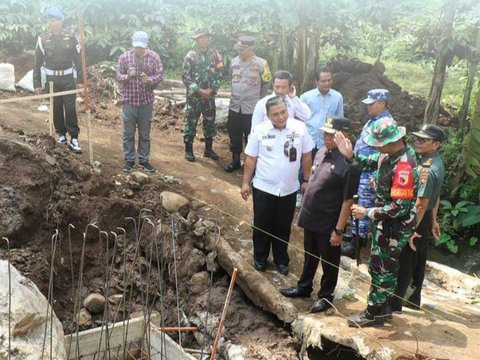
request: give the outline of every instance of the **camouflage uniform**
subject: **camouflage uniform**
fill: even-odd
[[[220,80],[222,75],[223,65],[221,57],[216,49],[209,49],[205,52],[201,52],[196,47],[188,52],[184,60],[182,70],[182,78],[183,82],[187,88],[187,96],[184,127],[184,139],[186,143],[192,143],[195,137],[197,124],[199,118],[202,113],[203,116],[203,126],[205,139],[212,139],[216,133],[215,124],[216,107],[215,104],[215,95],[220,86]],[[196,92],[200,89],[213,89],[213,94],[206,100],[201,100]]]
[[[414,203],[416,195],[417,183],[416,159],[415,152],[408,145],[394,154],[390,155],[376,153],[367,157],[356,154],[353,159],[353,165],[362,170],[371,171],[377,169],[374,179],[374,186],[376,197],[374,206],[365,210],[364,216],[373,221],[374,230],[369,261],[369,272],[372,278],[372,285],[368,297],[368,307],[365,313],[371,317],[371,323],[357,321],[358,317],[353,316],[349,320],[350,326],[363,325],[383,326],[383,317],[386,313],[386,305],[389,298],[395,289],[399,266],[398,261],[401,252],[414,230],[416,223],[416,216]],[[372,128],[369,136],[365,138],[367,144],[377,147],[399,140],[405,135],[405,128],[396,126],[396,122],[390,118],[386,118],[377,122]]]

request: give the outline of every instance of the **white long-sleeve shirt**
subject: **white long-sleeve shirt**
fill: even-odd
[[[304,103],[300,98],[296,96],[293,99],[286,95],[285,100],[287,106],[289,118],[296,119],[305,122],[309,120],[311,116],[311,111],[307,104]],[[251,130],[257,125],[268,119],[267,118],[266,109],[266,104],[269,99],[275,97],[275,93],[270,94],[272,95],[268,95],[259,100],[256,105],[252,117],[252,121]]]

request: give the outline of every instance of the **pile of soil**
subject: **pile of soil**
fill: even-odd
[[[340,92],[344,96],[345,116],[351,119],[355,126],[355,128],[358,132],[369,117],[366,111],[366,106],[360,102],[365,98],[368,91],[374,89],[387,89],[390,93],[390,98],[388,106],[393,116],[399,125],[406,126],[408,131],[413,131],[418,129],[423,122],[423,118],[426,105],[426,101],[421,97],[412,95],[405,91],[397,84],[389,79],[384,75],[385,67],[382,63],[377,63],[373,65],[356,60],[338,60],[330,63],[329,66],[334,73],[334,81],[333,88]],[[441,107],[440,114],[439,124],[448,125],[452,119],[449,112]]]

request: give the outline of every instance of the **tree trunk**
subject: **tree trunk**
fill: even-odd
[[[298,81],[300,89],[298,89],[298,92],[301,93],[303,92],[305,81],[305,73],[307,61],[307,27],[305,23],[301,23],[298,28],[298,39],[297,56],[296,77]]]
[[[435,124],[438,118],[441,98],[444,85],[446,68],[451,59],[451,52],[446,43],[451,39],[453,28],[453,22],[455,15],[455,9],[449,9],[445,8],[443,15],[442,28],[443,29],[441,39],[438,45],[437,55],[430,93],[427,103],[424,116],[424,124],[431,123]]]
[[[463,155],[465,162],[466,168],[466,172],[469,176],[476,177],[480,176],[480,79],[477,83],[477,92],[475,98],[475,105],[474,110],[471,121],[471,129],[465,138],[463,145]]]
[[[308,58],[305,69],[304,80],[302,84],[302,92],[308,91],[311,87],[311,81],[313,77],[316,68],[316,64],[315,60],[318,53],[318,35],[315,30],[310,32],[310,36],[308,42]]]
[[[468,74],[462,105],[459,114],[459,127],[462,131],[466,125],[466,122],[470,106],[472,92],[475,80],[475,76],[478,69],[479,62],[478,59],[472,60],[474,59],[468,59]]]

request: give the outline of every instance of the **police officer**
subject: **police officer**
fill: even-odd
[[[225,166],[225,171],[232,172],[241,168],[240,155],[243,148],[243,140],[247,143],[248,136],[251,130],[252,115],[256,104],[259,100],[265,96],[270,85],[272,78],[268,64],[266,60],[256,56],[253,48],[255,44],[255,39],[250,36],[241,36],[234,47],[238,52],[238,56],[232,59],[230,67],[231,91],[231,97],[227,125],[230,141],[230,149],[232,153],[232,160],[229,164]]]
[[[388,300],[395,290],[399,266],[398,261],[401,252],[407,243],[409,238],[413,233],[416,224],[415,203],[417,184],[416,157],[414,151],[404,143],[404,138],[406,131],[404,127],[398,127],[395,121],[390,118],[384,118],[373,125],[364,140],[367,145],[376,147],[379,152],[367,157],[353,153],[351,142],[341,133],[335,133],[335,141],[341,153],[361,170],[376,170],[374,186],[376,197],[374,206],[366,208],[358,204],[352,205],[352,215],[357,219],[369,219],[373,221],[374,228],[369,263],[369,272],[372,278],[367,307],[363,312],[349,317],[348,322],[349,326],[383,326],[385,320],[391,318],[391,313],[388,309]]]
[[[193,49],[187,53],[184,59],[182,70],[182,79],[187,89],[187,97],[185,114],[184,131],[185,155],[186,160],[193,162],[195,158],[193,151],[193,143],[196,133],[197,122],[201,114],[203,116],[203,128],[205,140],[205,147],[204,156],[218,161],[218,155],[212,150],[213,138],[216,134],[215,123],[216,110],[215,101],[215,96],[219,88],[223,69],[223,64],[221,56],[216,49],[209,47],[210,37],[211,35],[207,29],[203,28],[198,30],[192,38],[196,41]]]
[[[304,200],[298,223],[300,227],[304,228],[304,238],[305,260],[302,274],[296,287],[281,290],[282,295],[289,297],[308,297],[312,291],[313,282],[321,255],[323,272],[318,297],[311,309],[312,313],[324,311],[330,308],[338,278],[340,259],[340,246],[347,221],[350,215],[350,209],[353,204],[353,195],[357,192],[360,175],[360,171],[346,162],[344,156],[339,152],[334,140],[334,134],[339,130],[346,135],[350,128],[350,120],[342,117],[327,118],[325,125],[321,128],[325,147],[320,149],[316,154],[313,164],[312,171],[304,196]]]
[[[46,84],[53,80],[54,86],[54,92],[60,92],[75,89],[77,84],[80,89],[82,87],[83,79],[80,52],[80,46],[74,36],[63,32],[63,25],[64,15],[57,7],[47,9],[46,14],[48,25],[48,31],[39,37],[37,43],[35,52],[33,78],[35,93],[41,94],[43,90],[41,78],[42,67],[46,77]],[[81,153],[81,148],[78,142],[79,129],[76,111],[76,94],[57,96],[54,98],[53,111],[53,118],[56,131],[58,135],[58,143],[63,144],[67,144],[66,132],[68,132],[71,138],[68,144],[70,149],[76,153]],[[74,74],[76,70],[77,78],[75,81]]]
[[[267,101],[266,106],[268,121],[264,121],[252,130],[245,152],[246,156],[241,191],[242,199],[247,200],[252,190],[251,184],[253,179],[254,228],[253,232],[254,266],[258,271],[265,271],[271,246],[274,260],[280,274],[287,275],[289,271],[289,260],[287,249],[295,207],[296,192],[301,187],[297,177],[300,166],[304,169],[307,180],[310,175],[312,162],[311,153],[313,142],[303,122],[295,119],[288,118],[287,106],[283,97],[273,97]],[[301,188],[305,189],[305,182]]]
[[[397,280],[396,296],[392,297],[390,301],[392,311],[402,311],[402,300],[410,286],[411,294],[404,305],[411,307],[419,307],[421,302],[421,290],[424,278],[427,255],[427,246],[432,237],[437,238],[440,234],[440,229],[436,217],[438,209],[441,190],[445,173],[444,165],[439,153],[439,149],[446,136],[443,130],[435,125],[425,125],[420,131],[412,133],[415,137],[415,151],[420,157],[420,164],[417,168],[420,179],[416,203],[417,219],[417,226],[415,232],[409,240],[410,245],[404,248],[400,257],[400,269]]]
[[[365,140],[373,126],[382,119],[394,119],[388,109],[389,91],[385,89],[374,89],[367,92],[367,97],[361,102],[367,106],[367,111],[370,118],[365,124],[357,141],[354,150],[358,155],[365,156],[373,155],[378,152],[377,148],[368,145]],[[376,195],[372,185],[374,175],[374,171],[363,171],[361,175],[358,193],[359,198],[358,203],[362,206],[368,208],[373,207]],[[359,243],[365,244],[369,231],[371,234],[370,222],[368,219],[358,220],[358,231],[356,225],[352,230],[360,238]],[[351,241],[345,241],[342,245],[342,255],[355,258],[359,249],[356,249],[356,242]]]

